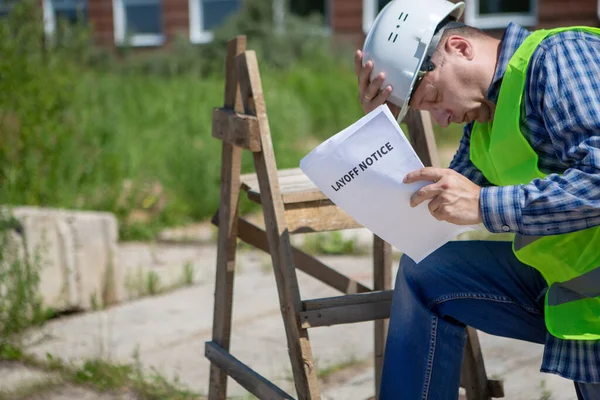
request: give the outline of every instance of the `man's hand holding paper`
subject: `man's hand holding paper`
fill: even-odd
[[[443,169],[425,169],[387,106],[381,105],[347,128],[327,140],[302,159],[300,165],[305,174],[338,206],[361,224],[418,262],[457,235],[473,228],[481,220],[478,211],[478,190]],[[429,198],[435,207],[433,216],[428,208]],[[431,183],[439,178],[439,182]]]
[[[427,167],[408,173],[404,179],[404,183],[410,183],[422,181],[434,182],[424,186],[411,196],[410,204],[413,208],[428,200],[428,208],[432,216],[441,221],[445,221],[459,225],[472,225],[482,223],[482,219],[479,205],[481,188],[462,175],[451,169]]]

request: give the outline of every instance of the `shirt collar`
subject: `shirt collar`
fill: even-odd
[[[499,93],[500,85],[509,61],[519,47],[531,32],[516,24],[511,22],[507,27],[501,41],[500,47],[500,51],[494,76],[487,95],[489,100],[496,104]]]

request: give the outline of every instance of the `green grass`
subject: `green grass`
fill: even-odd
[[[304,252],[314,255],[358,255],[365,254],[366,250],[359,247],[356,239],[353,238],[345,239],[341,231],[333,231],[314,234],[309,236],[306,236],[301,248]]]
[[[23,154],[14,156],[15,163],[6,166],[8,178],[3,189],[1,202],[111,211],[120,217],[122,238],[151,239],[162,226],[209,218],[218,206],[220,171],[220,142],[211,136],[211,114],[213,108],[223,104],[223,80],[215,78],[183,77],[164,79],[158,77],[128,76],[83,71],[78,76],[67,111],[71,123],[60,125],[56,145],[41,160],[35,143]],[[278,168],[297,167],[301,158],[320,142],[360,117],[350,71],[330,72],[309,84],[311,75],[316,76],[318,72],[299,67],[284,74],[265,71],[262,76],[269,119]],[[148,217],[142,222],[129,219],[133,210],[139,210]],[[243,171],[250,171],[252,166],[251,154],[244,154]],[[47,163],[54,164],[54,174],[48,175],[42,171]],[[148,189],[154,185],[160,186],[161,200]],[[125,181],[133,181],[133,190],[124,191]],[[17,165],[30,162],[32,170],[26,171]],[[18,183],[25,179],[33,184],[25,189]],[[324,103],[314,105],[315,98]]]
[[[334,375],[339,372],[350,368],[364,366],[365,368],[367,364],[366,360],[362,360],[358,359],[355,355],[351,355],[343,359],[333,363],[326,367],[317,369],[317,377],[321,380],[326,381]]]
[[[29,367],[41,369],[45,371],[58,373],[62,377],[63,382],[88,387],[98,392],[121,392],[128,391],[143,399],[150,400],[171,400],[204,399],[202,395],[190,390],[180,383],[178,379],[169,380],[157,371],[144,369],[140,363],[138,355],[134,355],[135,361],[131,363],[115,363],[101,359],[92,359],[86,360],[80,365],[66,362],[61,359],[50,354],[43,360],[38,359],[23,352],[18,346],[5,344],[0,347],[0,360],[19,362]]]

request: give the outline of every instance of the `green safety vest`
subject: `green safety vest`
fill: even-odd
[[[525,236],[517,234],[513,241],[513,252],[520,261],[537,269],[548,283],[548,290],[545,296],[545,324],[551,334],[561,339],[580,340],[600,340],[600,227],[593,227],[571,233],[543,236]],[[520,115],[529,61],[536,47],[548,36],[567,30],[580,30],[600,35],[600,29],[585,27],[572,27],[537,31],[529,35],[519,47],[509,62],[501,84],[494,120],[487,123],[474,122],[470,142],[470,158],[474,164],[493,185],[503,186],[524,184],[546,176],[538,169],[538,156],[520,131]]]

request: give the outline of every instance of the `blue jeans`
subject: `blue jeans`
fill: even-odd
[[[510,242],[478,241],[453,241],[440,248],[417,265],[407,256],[402,257],[396,280],[385,352],[380,393],[380,400],[404,399],[413,400],[454,400],[458,398],[463,352],[466,340],[465,324],[489,334],[543,344],[547,333],[543,316],[544,295],[548,285],[535,269],[520,263],[513,254]],[[575,383],[578,399],[585,400],[600,399],[600,385]]]

